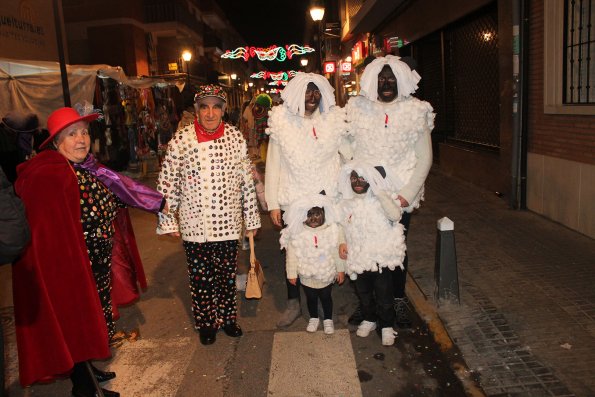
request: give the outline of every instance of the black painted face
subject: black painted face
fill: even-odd
[[[380,101],[385,102],[390,102],[394,100],[398,95],[398,90],[397,79],[389,65],[385,65],[381,71],[378,75],[378,97]]]
[[[304,223],[308,226],[312,228],[316,228],[323,225],[325,221],[325,215],[324,208],[318,207],[313,207],[308,211],[306,220]]]
[[[356,171],[352,171],[350,177],[351,186],[353,191],[357,194],[363,194],[367,192],[370,186],[369,184],[364,177],[359,176],[357,172]]]
[[[305,95],[305,114],[308,115],[312,114],[318,107],[320,103],[321,98],[321,94],[319,89],[314,83],[310,82],[307,87]]]

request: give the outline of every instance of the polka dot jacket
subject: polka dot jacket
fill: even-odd
[[[169,206],[169,214],[159,213],[157,234],[180,232],[183,240],[197,243],[238,239],[244,222],[247,230],[257,229],[262,225],[257,207],[256,195],[245,141],[240,132],[234,127],[226,125],[223,136],[215,140],[199,143],[196,134],[194,123],[178,130],[169,144],[158,180],[157,188],[165,197]]]

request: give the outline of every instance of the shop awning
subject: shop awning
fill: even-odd
[[[41,126],[45,126],[47,118],[52,111],[64,106],[60,68],[58,62],[16,60],[4,58],[0,58],[0,117],[10,111],[17,111],[38,114]],[[125,75],[121,67],[99,64],[97,65],[66,65],[71,99],[72,104],[87,102],[93,103],[96,80],[97,76],[104,78],[110,78],[134,88],[146,88],[162,85],[176,85],[181,90],[185,82],[170,81],[160,78],[131,78]]]

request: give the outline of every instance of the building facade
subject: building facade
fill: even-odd
[[[595,238],[595,107],[595,94],[590,92],[595,72],[595,63],[590,63],[589,35],[595,7],[589,7],[590,1],[554,0],[550,1],[526,0],[462,0],[440,1],[423,0],[377,1],[341,0],[343,55],[352,57],[356,66],[368,55],[394,54],[413,57],[417,63],[416,69],[422,77],[417,96],[430,102],[437,113],[435,129],[432,134],[435,161],[443,172],[476,184],[501,196],[513,208],[526,208]]]

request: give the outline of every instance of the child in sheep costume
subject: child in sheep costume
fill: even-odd
[[[275,226],[281,227],[281,213],[293,202],[302,197],[319,193],[323,191],[332,199],[337,196],[337,180],[341,163],[340,149],[350,149],[346,139],[345,111],[335,105],[334,91],[326,78],[316,74],[299,72],[288,84],[281,94],[284,103],[271,109],[267,131],[270,138],[267,154],[266,167],[265,196],[272,221]],[[287,327],[301,315],[299,285],[299,279],[296,286],[287,283],[288,295],[288,306],[277,324],[280,328]]]
[[[403,227],[399,222],[402,210],[395,200],[391,198],[387,190],[389,186],[385,178],[384,169],[380,167],[376,168],[364,163],[352,162],[342,167],[339,184],[339,188],[343,198],[338,205],[339,221],[343,227],[346,243],[340,245],[340,257],[346,260],[346,272],[354,282],[360,302],[363,319],[356,333],[359,337],[365,337],[379,325],[382,330],[382,345],[394,345],[395,333],[392,327],[395,320],[395,313],[393,307],[392,275],[390,271],[402,266],[406,248]]]
[[[338,248],[342,239],[340,227],[337,223],[336,212],[330,199],[323,195],[315,195],[302,198],[295,201],[284,214],[283,218],[287,226],[281,233],[280,243],[281,247],[286,249],[286,268],[287,278],[290,284],[297,285],[298,275],[305,292],[310,319],[306,331],[315,332],[319,327],[318,301],[320,300],[323,310],[324,322],[324,333],[329,334],[334,333],[333,314],[333,305],[331,291],[335,280],[341,285],[344,280],[344,265],[338,254]]]
[[[423,186],[432,164],[432,155],[431,132],[434,126],[434,114],[431,105],[412,96],[421,77],[397,56],[388,55],[376,59],[367,65],[360,82],[360,96],[352,98],[346,106],[349,129],[353,142],[353,160],[384,166],[391,195],[405,210],[400,223],[405,226],[406,233],[409,228],[410,213],[421,204],[424,190]],[[406,274],[408,261],[406,256],[402,268],[393,271],[395,307],[398,327],[407,327],[411,325],[405,293]]]

